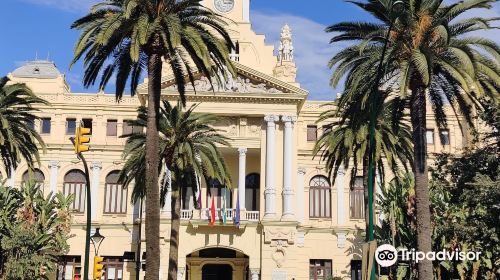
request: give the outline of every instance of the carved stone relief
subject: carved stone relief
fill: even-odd
[[[205,92],[209,92],[213,91],[218,92],[229,92],[252,93],[284,93],[279,90],[264,83],[253,81],[246,77],[239,75],[237,77],[233,77],[230,73],[227,77],[228,78],[220,77],[221,83],[215,78],[212,78],[212,83],[211,85],[209,79],[204,76],[194,82],[195,87],[190,83],[186,85],[186,91],[193,91],[196,87],[196,91]],[[173,84],[165,88],[166,90],[173,91],[177,91],[177,85]]]

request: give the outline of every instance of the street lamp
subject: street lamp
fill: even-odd
[[[96,230],[94,234],[90,237],[90,239],[94,247],[95,251],[95,255],[98,256],[98,252],[101,244],[102,242],[105,238],[104,236],[100,234],[100,228],[96,228]]]
[[[375,180],[374,176],[375,170],[374,162],[375,150],[375,141],[374,136],[375,132],[376,116],[375,104],[380,104],[374,99],[378,96],[379,88],[379,83],[383,75],[384,63],[385,55],[387,50],[389,38],[393,28],[395,20],[399,14],[401,14],[405,10],[404,2],[400,0],[392,2],[390,9],[390,24],[384,43],[383,49],[377,70],[377,75],[373,87],[372,92],[369,98],[370,110],[369,133],[369,146],[368,179],[368,209],[369,213],[368,218],[368,241],[372,241],[375,239],[374,234],[374,188]],[[375,280],[375,267],[374,265],[370,275],[370,279]]]

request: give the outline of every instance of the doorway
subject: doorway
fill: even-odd
[[[202,280],[232,280],[232,268],[231,266],[226,264],[222,265],[218,264],[208,264],[203,266],[202,271]]]

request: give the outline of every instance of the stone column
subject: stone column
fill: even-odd
[[[248,23],[249,21],[250,23],[250,0],[243,0],[243,21]]]
[[[295,218],[293,207],[293,202],[292,173],[293,151],[293,130],[294,124],[297,119],[295,116],[282,116],[282,120],[284,123],[284,140],[283,163],[283,209],[282,220],[294,220]]]
[[[8,187],[13,188],[14,188],[15,184],[15,179],[16,171],[12,166],[11,168],[10,177],[8,179],[7,183]]]
[[[49,162],[50,174],[50,182],[49,180],[50,191],[54,193],[54,195],[57,191],[58,170],[60,166],[59,161],[55,160]]]
[[[278,116],[274,115],[268,115],[264,118],[267,123],[266,140],[266,180],[265,185],[265,210],[264,219],[274,219],[276,214],[276,206],[275,204],[276,200],[275,177],[275,168],[276,160],[275,156],[276,142],[276,126],[275,122],[279,120]]]
[[[185,267],[180,267],[178,268],[177,279],[184,279]]]
[[[344,188],[345,178],[344,180],[345,175],[345,171],[339,169],[336,179],[337,199],[337,225],[344,225],[346,221],[345,204],[345,197]]]
[[[165,204],[161,211],[164,215],[165,218],[171,218],[171,198],[172,194],[171,179],[171,171],[167,168],[165,166],[165,177],[164,186],[166,186],[167,190],[165,201]]]
[[[304,223],[305,215],[305,210],[304,187],[304,183],[306,171],[306,169],[302,167],[298,167],[297,186],[297,216],[299,224],[303,224]]]
[[[92,172],[91,185],[91,220],[96,222],[97,218],[97,208],[98,196],[99,186],[100,176],[100,172],[102,168],[102,162],[98,161],[93,161],[91,165]]]
[[[239,198],[240,210],[245,210],[246,208],[245,202],[246,174],[246,156],[248,149],[246,148],[240,148],[238,149],[239,155],[239,169],[238,192]]]
[[[260,276],[259,278],[260,274],[260,269],[252,269],[251,267],[250,272],[251,276],[251,280],[259,280]]]

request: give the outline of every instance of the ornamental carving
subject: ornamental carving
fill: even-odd
[[[226,78],[222,77],[218,78],[223,82],[219,83],[218,79],[212,78],[212,83],[210,83],[209,79],[203,76],[199,79],[194,82],[194,87],[190,82],[186,86],[186,91],[193,91],[208,92],[217,92],[228,93],[232,92],[247,93],[284,93],[279,90],[264,83],[253,81],[246,77],[239,75],[236,77],[234,77],[229,73]],[[177,91],[177,85],[173,84],[165,88],[166,90],[171,91]]]
[[[264,230],[265,236],[265,242],[267,243],[271,243],[271,246],[275,245],[277,241],[285,241],[289,244],[293,244],[295,239],[295,233],[296,235],[295,229],[275,228],[267,228]]]

